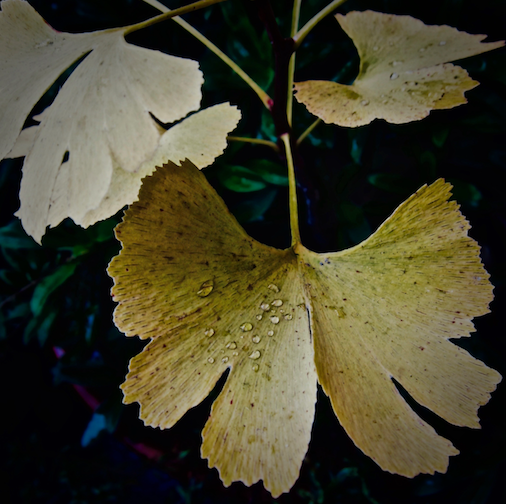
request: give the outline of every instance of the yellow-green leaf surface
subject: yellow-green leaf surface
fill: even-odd
[[[0,108],[2,115],[0,122],[0,158],[6,157],[14,146],[26,117],[38,100],[61,73],[82,56],[87,55],[61,88],[54,102],[44,113],[34,135],[33,144],[25,159],[20,194],[21,206],[17,214],[21,219],[25,230],[39,242],[48,225],[54,226],[67,216],[80,223],[89,211],[97,208],[108,192],[115,165],[128,172],[135,172],[157,149],[161,133],[150,113],[164,122],[174,122],[200,106],[202,75],[195,61],[172,56],[125,43],[123,29],[77,34],[57,32],[50,27],[27,2],[20,0],[5,0],[1,3],[0,22]],[[66,151],[70,154],[68,161],[62,164]]]
[[[126,335],[152,339],[141,354],[133,358],[123,388],[126,403],[139,402],[144,423],[167,429],[207,396],[225,370],[231,370],[203,431],[202,455],[218,470],[226,486],[237,479],[249,485],[261,479],[274,497],[289,490],[296,479],[309,442],[318,380],[330,398],[337,417],[356,445],[386,470],[407,476],[446,470],[449,457],[458,451],[415,414],[398,392],[392,380],[397,380],[417,401],[453,424],[478,428],[477,408],[487,402],[501,376],[449,341],[473,332],[472,318],[487,313],[493,290],[481,262],[477,244],[467,236],[468,225],[455,202],[448,202],[451,186],[440,180],[410,197],[369,239],[351,249],[336,253],[316,254],[299,245],[282,251],[264,245],[248,237],[197,168],[187,161],[181,167],[170,163],[145,179],[137,202],[132,205],[116,232],[124,247],[108,268],[114,280],[115,323]]]
[[[434,109],[449,109],[467,102],[463,93],[479,84],[471,79],[465,70],[448,62],[469,57],[503,46],[505,41],[486,43],[480,42],[487,36],[469,34],[448,26],[429,26],[410,16],[402,16],[367,11],[335,16],[337,21],[354,42],[360,58],[360,71],[353,85],[344,85],[329,81],[314,80],[295,83],[296,99],[307,106],[309,111],[326,122],[348,127],[355,127],[367,124],[378,118],[397,124],[423,119]]]

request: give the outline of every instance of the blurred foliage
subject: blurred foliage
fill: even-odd
[[[173,428],[165,432],[144,427],[137,417],[137,406],[123,406],[118,388],[126,373],[129,360],[144,344],[119,333],[111,322],[114,306],[109,294],[112,283],[104,270],[119,248],[112,231],[122,214],[84,230],[67,221],[46,234],[41,248],[26,236],[14,214],[18,207],[21,160],[6,160],[0,164],[0,369],[4,413],[2,417],[2,502],[25,503],[205,503],[271,503],[274,499],[258,484],[246,489],[240,482],[224,489],[217,475],[200,457],[200,433],[223,379],[205,402],[192,410]],[[368,126],[352,130],[320,124],[301,145],[300,154],[305,163],[304,180],[300,180],[302,242],[316,251],[344,249],[366,238],[413,190],[442,176],[454,184],[454,195],[473,226],[471,234],[481,244],[483,261],[492,278],[496,295],[491,314],[476,320],[477,334],[460,344],[504,375],[505,225],[505,78],[504,49],[461,62],[481,85],[468,93],[469,104],[449,111],[437,111],[421,122],[399,126],[377,121]],[[415,403],[412,407],[461,450],[445,475],[421,475],[411,480],[385,473],[355,447],[339,425],[324,393],[319,393],[313,437],[300,476],[292,491],[276,500],[281,503],[325,503],[432,504],[452,502],[478,504],[504,502],[504,384],[481,411],[482,431],[454,428]],[[261,241],[281,248],[289,245],[288,189],[284,163],[270,147],[233,142],[223,156],[204,173],[249,233]],[[229,101],[241,109],[244,117],[234,135],[276,140],[273,122],[254,94],[219,60],[174,23],[167,22],[128,36],[130,42],[200,60],[205,76],[203,106]],[[272,94],[273,62],[269,43],[250,1],[233,0],[187,16],[188,20],[241,65],[256,80]],[[398,0],[348,1],[343,11],[372,9],[384,12],[413,15],[429,24],[448,24],[471,33],[487,33],[492,41],[505,38],[501,0],[487,0],[478,6],[469,0],[408,3]],[[35,8],[58,30],[85,31],[133,23],[156,13],[140,0],[55,0],[51,2],[31,0]],[[296,80],[329,79],[350,83],[358,72],[358,57],[352,43],[329,16],[309,35],[298,54]],[[294,103],[294,134],[300,135],[314,120],[301,105]],[[289,31],[291,1],[281,0],[271,2],[285,34]],[[302,3],[301,24],[306,21],[328,2],[307,0]],[[56,87],[33,109],[36,115],[55,97]],[[335,67],[344,68],[336,76],[329,73]]]

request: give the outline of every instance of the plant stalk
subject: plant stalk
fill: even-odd
[[[291,246],[294,247],[301,242],[299,227],[298,214],[297,193],[295,172],[290,141],[290,137],[288,133],[284,133],[281,137],[285,147],[286,158],[288,167],[289,187],[289,204],[290,218],[291,240]]]
[[[330,14],[342,4],[347,0],[334,0],[326,7],[319,12],[312,18],[293,36],[294,42],[294,48],[297,49],[301,44],[304,39],[317,24],[329,14]]]
[[[271,109],[272,103],[272,99],[254,80],[231,59],[213,43],[187,22],[179,17],[172,17],[173,21],[180,25],[184,29],[198,40],[209,49],[234,71],[239,77],[243,79],[257,95],[267,109]],[[168,8],[157,0],[143,0],[144,2],[165,13],[174,12]]]
[[[180,15],[195,11],[227,0],[201,0],[174,10],[167,11],[162,14],[138,23],[128,26],[123,29],[125,35],[148,27]]]
[[[318,118],[300,135],[296,142],[296,145],[299,146],[304,139],[323,121],[319,118]]]
[[[230,141],[234,141],[247,143],[258,144],[267,146],[271,148],[278,153],[280,152],[279,146],[275,143],[269,140],[254,138],[245,137],[231,136],[227,136],[227,140]]]
[[[293,96],[293,87],[295,67],[296,55],[295,50],[290,58],[288,70],[287,101],[287,117],[290,128],[292,125]],[[300,13],[300,9],[302,0],[295,0],[293,8],[291,30],[290,35],[293,39],[298,29]]]

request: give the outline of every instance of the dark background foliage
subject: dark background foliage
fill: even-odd
[[[162,431],[142,426],[136,405],[122,406],[118,387],[126,373],[129,359],[144,345],[119,333],[112,323],[111,281],[104,269],[120,248],[111,231],[122,213],[85,231],[67,220],[46,235],[41,248],[26,236],[13,214],[18,207],[21,160],[6,160],[0,164],[0,365],[3,412],[0,434],[2,502],[25,503],[265,503],[274,501],[259,483],[248,489],[238,482],[224,489],[217,475],[199,456],[202,428],[223,380],[204,403],[189,412],[172,430]],[[468,93],[469,104],[452,110],[432,112],[424,121],[398,126],[379,121],[354,130],[320,124],[299,148],[305,166],[301,190],[301,231],[304,244],[317,251],[343,249],[365,239],[406,197],[423,184],[442,177],[454,183],[454,194],[472,225],[471,235],[482,245],[482,257],[496,290],[491,314],[476,320],[477,332],[469,340],[457,342],[504,375],[505,223],[505,68],[504,49],[463,60],[462,64],[481,85]],[[481,431],[453,427],[409,399],[415,410],[462,452],[451,460],[447,474],[423,475],[408,479],[385,473],[355,447],[339,425],[324,394],[319,393],[312,440],[297,483],[279,503],[394,503],[431,504],[442,503],[491,504],[504,502],[504,384],[500,384],[488,405],[480,409]],[[280,247],[289,246],[288,188],[284,164],[269,147],[234,143],[205,174],[249,233],[263,242]],[[229,101],[239,106],[244,116],[235,134],[275,140],[272,121],[253,93],[217,58],[171,21],[131,35],[129,42],[200,60],[205,76],[203,106]],[[273,89],[272,50],[251,1],[230,0],[187,18],[242,66],[264,87]],[[397,14],[410,14],[429,24],[447,24],[472,33],[487,33],[491,40],[505,39],[503,1],[442,0],[435,2],[403,2],[399,0],[349,0],[341,11],[370,9]],[[56,29],[75,32],[124,25],[152,16],[156,11],[139,0],[54,0],[29,1]],[[312,32],[299,52],[296,79],[333,79],[349,84],[357,74],[358,58],[352,43],[329,16]],[[288,35],[292,2],[281,0],[271,2],[284,34]],[[294,131],[299,135],[313,120],[302,105],[294,104]],[[305,0],[301,11],[302,24],[327,3],[323,0]],[[40,112],[56,95],[55,85],[33,111]]]

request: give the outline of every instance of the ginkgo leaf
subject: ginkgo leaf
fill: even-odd
[[[355,127],[367,124],[378,118],[397,124],[423,119],[434,109],[448,109],[467,102],[463,93],[478,85],[463,68],[447,63],[488,51],[503,46],[505,42],[481,43],[486,35],[472,35],[448,26],[428,26],[413,17],[385,14],[370,11],[352,12],[346,15],[337,14],[336,19],[355,44],[360,58],[360,72],[352,85],[344,85],[329,81],[318,81],[314,80],[295,83],[296,99],[307,106],[309,111],[326,122],[348,127]]]
[[[124,28],[80,34],[61,33],[51,28],[26,1],[18,0],[3,0],[0,15],[0,108],[2,115],[0,126],[0,158],[6,157],[13,147],[28,113],[59,75],[82,56],[87,55],[65,82],[51,106],[45,111],[35,132],[34,143],[24,162],[20,194],[21,206],[17,214],[21,219],[25,230],[39,242],[48,225],[54,226],[67,216],[79,222],[91,210],[97,208],[107,193],[115,166],[134,173],[156,150],[161,134],[150,112],[164,122],[174,122],[199,107],[203,80],[197,62],[128,44],[124,38]],[[62,163],[67,152],[70,159]]]
[[[393,377],[419,402],[453,424],[478,427],[477,407],[487,402],[501,376],[449,341],[473,332],[472,317],[487,313],[493,290],[479,258],[479,246],[466,234],[469,226],[454,202],[448,202],[451,186],[440,180],[412,195],[368,240],[344,252],[317,254],[298,244],[288,250],[278,250],[259,243],[246,234],[197,168],[187,161],[180,166],[169,163],[144,180],[137,202],[132,205],[115,231],[124,248],[109,266],[109,273],[114,279],[115,323],[126,335],[152,339],[142,352],[132,359],[123,389],[126,403],[137,402],[141,405],[140,417],[149,425],[169,428],[208,395],[224,371],[231,370],[203,431],[202,455],[218,470],[226,486],[239,479],[249,486],[260,479],[275,497],[289,490],[295,481],[308,446],[315,405],[317,379],[331,399],[336,415],[357,446],[386,470],[407,476],[446,470],[449,457],[458,451],[413,412],[394,386]]]
[[[197,112],[166,131],[160,139],[159,144],[152,158],[144,162],[136,172],[128,172],[117,166],[114,167],[111,183],[105,196],[97,208],[87,212],[81,220],[75,222],[86,227],[98,221],[109,217],[137,199],[138,194],[142,179],[153,172],[156,166],[165,163],[170,160],[176,162],[189,158],[200,169],[207,167],[219,156],[223,153],[227,145],[226,137],[237,125],[242,115],[238,108],[227,103],[222,103]]]

